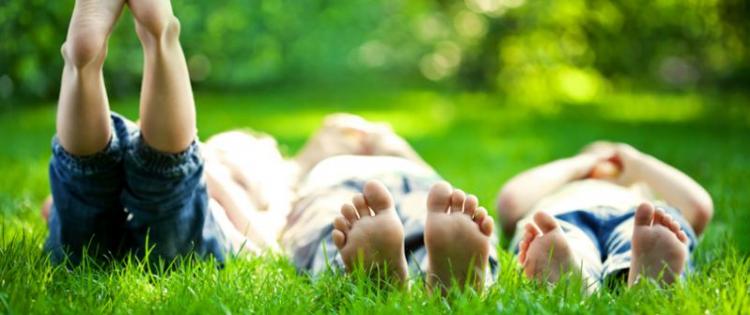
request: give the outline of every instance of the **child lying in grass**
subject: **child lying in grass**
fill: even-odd
[[[195,110],[186,64],[178,39],[179,27],[168,0],[77,0],[63,52],[65,60],[50,173],[53,198],[46,206],[50,232],[45,248],[54,261],[80,261],[85,248],[92,257],[117,259],[129,253],[143,256],[152,245],[151,256],[168,260],[191,253],[224,261],[225,254],[281,248],[300,269],[316,274],[332,265],[352,271],[355,267],[383,271],[380,276],[404,285],[410,274],[424,274],[429,287],[445,289],[454,284],[480,289],[497,269],[493,220],[475,197],[451,187],[387,126],[372,123],[351,115],[331,115],[294,160],[284,160],[272,138],[240,132],[220,134],[202,145],[196,141]],[[711,215],[710,199],[699,186],[677,171],[626,146],[600,144],[578,156],[535,169],[509,182],[500,199],[500,214],[509,232],[521,217],[533,215],[535,222],[525,226],[519,254],[527,275],[555,282],[560,273],[584,264],[584,276],[593,281],[623,269],[623,263],[632,260],[631,275],[655,277],[666,262],[668,282],[684,269],[687,246],[693,247],[695,238],[689,225],[680,226],[680,213],[673,211],[675,221],[646,202],[635,211],[627,209],[649,198],[605,181],[615,177],[627,186],[641,180],[681,210],[696,231],[701,232]],[[136,20],[136,30],[144,49],[145,61],[139,125],[109,111],[102,75],[107,39],[114,23],[127,3]],[[558,220],[538,209],[555,214]]]
[[[50,204],[49,223],[50,232],[45,248],[56,263],[67,258],[74,262],[81,260],[83,248],[88,248],[90,256],[117,258],[132,251],[142,256],[146,251],[146,241],[156,245],[153,255],[169,259],[193,251],[202,256],[214,255],[220,259],[224,257],[224,242],[217,225],[207,211],[208,200],[202,174],[203,166],[195,136],[196,132],[194,103],[185,60],[179,41],[180,24],[173,15],[170,2],[166,0],[128,0],[127,4],[135,19],[136,32],[143,46],[144,70],[140,104],[140,122],[139,127],[119,115],[110,113],[102,73],[109,35],[125,4],[126,0],[77,0],[75,5],[66,40],[62,47],[64,65],[57,115],[57,134],[53,141],[53,157],[48,170],[54,203]]]
[[[689,256],[696,244],[698,235],[705,229],[713,214],[713,205],[710,196],[700,185],[678,170],[625,144],[598,142],[587,147],[577,156],[552,162],[521,173],[509,181],[501,191],[498,201],[499,217],[503,224],[503,230],[508,235],[515,233],[511,248],[517,252],[526,276],[542,281],[557,282],[562,272],[579,271],[593,290],[609,277],[627,276],[628,285],[632,285],[642,277],[662,280],[666,283],[672,283],[684,272]],[[660,202],[654,195],[664,198]]]

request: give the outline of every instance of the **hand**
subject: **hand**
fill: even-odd
[[[595,161],[590,170],[587,177],[597,179],[608,180],[627,186],[632,184],[637,181],[640,162],[643,156],[641,152],[627,144],[602,141],[597,141],[585,147],[581,154],[594,157]]]
[[[624,186],[628,186],[634,184],[641,177],[640,174],[641,165],[644,157],[644,154],[630,145],[623,143],[618,143],[615,148],[615,154],[612,159],[613,162],[619,165],[621,171],[619,175],[616,179],[617,183]]]
[[[579,156],[584,157],[591,163],[586,170],[586,178],[590,178],[604,180],[610,180],[614,181],[619,176],[622,166],[616,161],[617,144],[605,141],[596,141],[584,147]]]

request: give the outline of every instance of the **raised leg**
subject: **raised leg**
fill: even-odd
[[[121,119],[110,118],[109,106],[103,81],[102,68],[106,54],[107,40],[114,24],[119,16],[125,0],[76,0],[66,40],[61,49],[65,64],[63,70],[57,116],[57,140],[53,147],[53,154],[49,170],[50,186],[53,198],[46,200],[43,212],[48,222],[50,233],[44,247],[55,263],[63,262],[67,258],[74,263],[80,262],[85,251],[89,257],[117,257],[126,245],[122,226],[126,219],[119,199],[123,184],[122,173],[119,169],[120,158],[117,149],[105,150],[112,135],[111,121],[115,121],[115,128],[125,128]]]
[[[168,260],[191,253],[201,257],[212,256],[223,262],[226,252],[224,235],[210,208],[203,170],[204,164],[200,149],[193,142],[195,138],[195,109],[185,61],[179,42],[179,23],[172,13],[171,3],[167,0],[127,0],[136,21],[136,30],[142,43],[145,57],[143,84],[141,99],[141,138],[133,139],[124,160],[124,169],[127,187],[122,194],[122,202],[131,215],[128,228],[139,256],[150,252],[150,256]]]
[[[68,31],[66,40],[61,49],[65,63],[61,83],[61,87],[57,115],[57,135],[63,148],[71,154],[81,156],[94,154],[105,148],[111,136],[109,106],[103,79],[102,68],[105,59],[107,39],[122,10],[125,0],[76,0]]]
[[[144,70],[141,93],[140,108],[141,130],[145,142],[158,151],[169,153],[177,153],[185,150],[194,141],[196,133],[195,110],[194,102],[187,65],[179,40],[180,25],[172,10],[170,0],[129,0],[128,4],[136,20],[136,30],[143,46],[144,56]]]

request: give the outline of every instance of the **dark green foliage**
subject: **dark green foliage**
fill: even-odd
[[[174,8],[183,25],[182,40],[196,89],[221,90],[321,82],[334,86],[350,81],[407,82],[437,81],[446,86],[500,91],[539,103],[557,100],[585,102],[599,94],[613,90],[626,91],[632,87],[674,90],[744,90],[750,82],[750,6],[743,0],[691,1],[665,0],[577,0],[571,1],[489,0],[437,1],[356,0],[346,1],[307,0],[209,1],[175,1]],[[57,94],[62,63],[59,48],[64,40],[74,1],[3,0],[0,9],[0,97],[4,104],[10,98],[53,99]],[[140,46],[133,31],[132,19],[126,10],[112,37],[105,73],[110,94],[116,96],[133,95],[138,91],[141,69]]]

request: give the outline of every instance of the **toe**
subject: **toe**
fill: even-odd
[[[466,197],[465,193],[461,190],[459,189],[455,189],[451,196],[451,207],[450,212],[453,213],[462,213]]]
[[[343,248],[346,242],[346,237],[344,233],[342,231],[338,230],[333,230],[332,234],[332,238],[336,247],[340,250]]]
[[[528,250],[529,246],[539,233],[538,228],[532,223],[527,223],[524,228],[525,232],[521,242],[519,244],[519,261],[522,265],[525,264]]]
[[[535,236],[541,233],[534,223],[529,222],[524,226],[525,232],[525,234],[527,234],[531,236]]]
[[[654,218],[654,214],[655,210],[653,206],[650,202],[644,202],[636,209],[635,218],[635,226],[647,226],[652,224]]]
[[[486,209],[480,207],[475,211],[474,221],[479,227],[480,231],[486,236],[490,236],[494,230],[494,222],[492,218],[487,213]]]
[[[651,224],[658,224],[667,227],[666,221],[667,223],[669,219],[666,216],[665,212],[662,210],[657,208],[656,210],[655,208],[653,219],[653,223]]]
[[[521,265],[523,265],[525,264],[527,248],[528,248],[528,245],[520,247],[519,248],[518,260]]]
[[[676,236],[681,230],[681,228],[679,224],[676,220],[672,219],[671,219],[664,225],[667,226]]]
[[[428,211],[439,212],[445,212],[447,211],[451,201],[452,187],[446,182],[442,181],[437,183],[432,187],[430,191],[427,199],[427,203]]]
[[[464,210],[464,203],[466,200],[466,195],[462,190],[458,189],[455,189],[451,195],[451,208],[450,212],[453,213],[462,213]]]
[[[341,210],[341,214],[351,223],[355,222],[358,218],[357,209],[356,211],[355,207],[350,204],[344,204]]]
[[[543,233],[548,233],[559,227],[558,223],[557,223],[553,217],[542,211],[540,211],[535,214],[533,218],[536,225],[540,228]]]
[[[464,206],[464,213],[472,217],[473,217],[477,209],[478,205],[478,199],[477,197],[473,195],[469,195],[466,199]]]
[[[363,195],[361,194],[357,194],[357,195],[353,197],[352,203],[356,209],[358,214],[360,218],[364,218],[370,216],[370,210]]]
[[[679,225],[674,220],[671,215],[670,215],[660,208],[656,208],[654,215],[653,224],[656,225],[656,224],[661,225],[665,227],[674,233],[679,232]]]
[[[474,215],[473,218],[474,222],[480,226],[487,216],[487,212],[484,208],[480,207],[480,208],[476,210]]]
[[[372,180],[366,183],[363,190],[365,199],[367,204],[376,213],[393,208],[393,200],[388,190],[381,182]]]
[[[334,219],[334,223],[333,224],[335,229],[339,230],[345,233],[349,231],[350,227],[350,223],[342,216],[339,216]]]
[[[481,224],[480,227],[481,232],[486,236],[490,237],[494,229],[494,222],[492,218],[492,217],[487,216],[485,219]]]
[[[688,243],[688,238],[685,232],[680,230],[677,234],[678,239],[683,243],[686,244]]]

